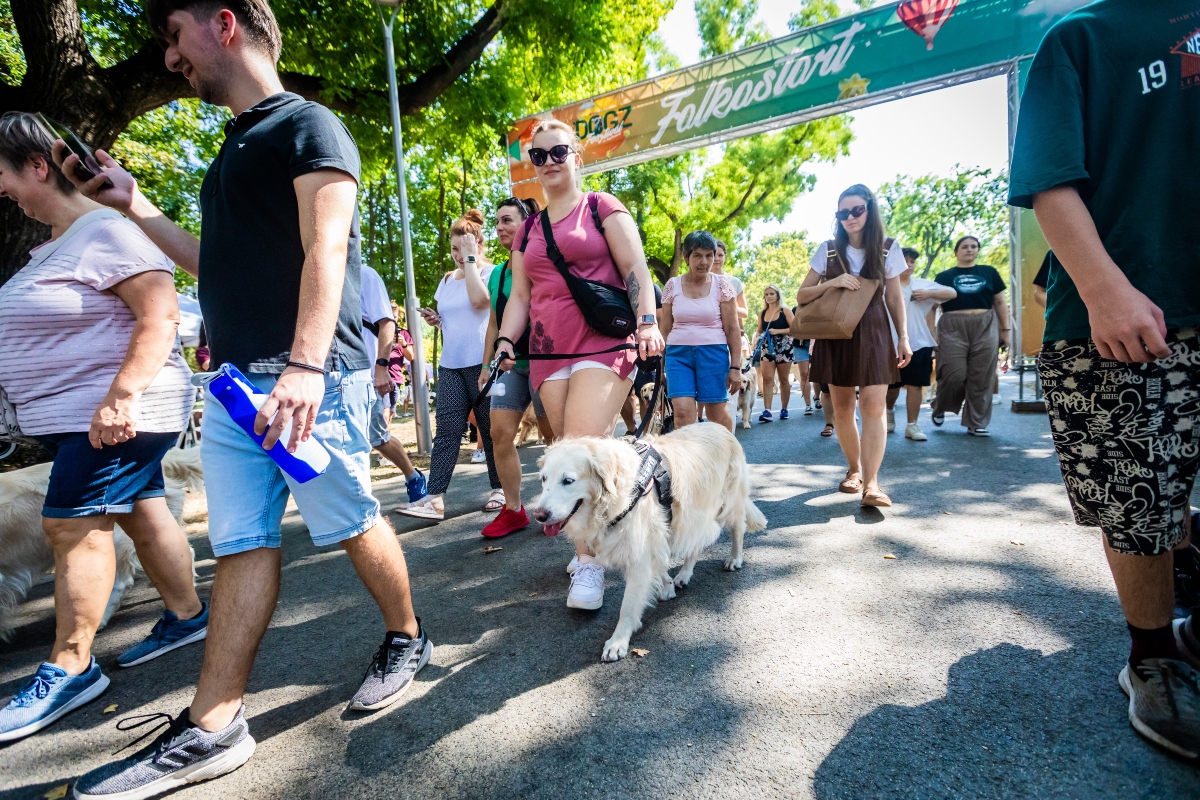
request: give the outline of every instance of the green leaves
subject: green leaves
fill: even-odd
[[[889,235],[896,237],[902,245],[914,247],[922,253],[916,271],[918,277],[926,277],[955,263],[951,248],[957,236],[969,234],[980,238],[983,252],[979,263],[1007,264],[1008,258],[1008,236],[1007,175],[987,169],[965,169],[958,165],[950,176],[927,175],[915,177],[902,175],[878,188],[878,193]]]

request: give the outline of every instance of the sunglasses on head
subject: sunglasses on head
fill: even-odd
[[[532,164],[536,167],[540,167],[545,165],[548,157],[556,164],[563,164],[572,152],[569,145],[559,144],[549,149],[537,148],[529,148],[528,153]]]
[[[511,196],[501,201],[497,208],[511,207],[514,206],[520,209],[523,214],[527,217],[532,213],[530,207],[524,199],[513,196]]]
[[[867,206],[861,204],[847,209],[840,209],[835,212],[836,219],[843,222],[852,217],[857,219],[867,212]]]

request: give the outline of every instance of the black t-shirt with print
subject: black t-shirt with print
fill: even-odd
[[[968,268],[954,267],[939,273],[934,280],[939,284],[954,288],[958,297],[942,303],[942,312],[948,312],[967,309],[993,309],[994,296],[1005,291],[1006,285],[999,273],[994,267],[986,265],[978,265]]]
[[[1168,329],[1200,326],[1200,193],[1196,186],[1200,170],[1200,3],[1195,0],[1159,0],[1153,3],[1101,0],[1069,14],[1046,34],[1031,67],[1021,103],[1011,169],[1009,203],[1030,208],[1035,194],[1065,184],[1075,185],[1090,213],[1106,251],[1132,284],[1162,309]],[[1087,338],[1091,333],[1087,309],[1057,256],[1049,272],[1046,341]]]
[[[228,362],[242,370],[281,373],[293,342],[298,317],[301,274],[305,258],[293,179],[319,169],[334,168],[359,180],[360,162],[356,145],[343,123],[325,107],[290,93],[274,94],[226,123],[226,139],[204,178],[199,198],[202,216],[198,288],[199,300],[211,346],[213,366]],[[372,365],[362,338],[360,306],[360,249],[357,211],[349,232],[346,269],[339,314],[325,367],[344,371],[365,369]]]

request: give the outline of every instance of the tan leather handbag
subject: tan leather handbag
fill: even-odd
[[[874,297],[881,289],[883,280],[859,278],[860,289],[831,288],[810,303],[798,306],[788,333],[795,339],[841,340],[850,339]],[[827,250],[826,271],[825,279],[829,280],[848,270],[840,257],[832,240],[824,244]],[[894,241],[889,238],[885,243],[884,262]],[[837,272],[833,271],[836,264]]]

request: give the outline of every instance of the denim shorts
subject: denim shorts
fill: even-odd
[[[726,402],[728,396],[727,379],[731,363],[728,347],[724,344],[705,345],[668,345],[666,349],[665,371],[669,398],[691,397],[702,403]]]
[[[281,547],[281,524],[289,495],[293,496],[315,546],[333,545],[369,530],[378,522],[380,505],[371,492],[368,431],[371,396],[376,394],[371,369],[343,373],[334,371],[326,376],[324,397],[311,435],[329,451],[332,458],[324,474],[300,485],[277,466],[270,456],[236,424],[207,388],[201,447],[209,509],[208,526],[211,545],[215,556],[226,556],[263,547]],[[271,392],[278,375],[247,373],[249,380],[262,391]]]
[[[523,414],[532,401],[536,417],[545,418],[546,414],[539,396],[533,388],[528,370],[514,368],[500,374],[496,381],[496,385],[504,385],[504,396],[492,395],[490,406],[492,410],[505,410]]]
[[[139,433],[131,439],[115,445],[104,445],[100,450],[91,446],[86,432],[36,436],[55,458],[41,516],[52,518],[68,518],[131,513],[135,501],[165,496],[164,481],[161,466],[162,457],[176,444],[179,433]]]
[[[370,446],[374,448],[385,444],[391,439],[390,424],[394,409],[395,391],[386,396],[380,396],[377,391],[372,388],[371,395],[371,406],[369,412],[368,437]]]

